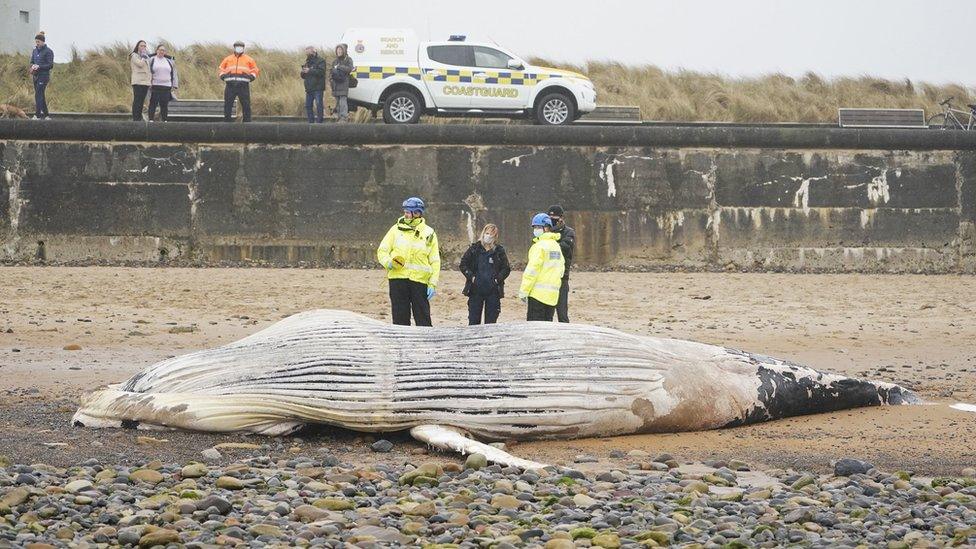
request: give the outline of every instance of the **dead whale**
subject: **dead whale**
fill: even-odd
[[[518,323],[460,327],[426,328],[394,326],[346,311],[318,310],[296,314],[235,343],[174,358],[150,366],[123,383],[86,395],[73,420],[77,426],[102,427],[173,428],[205,431],[283,435],[309,424],[328,424],[365,432],[385,432],[409,429],[416,438],[444,449],[484,453],[493,461],[526,467],[537,466],[476,441],[567,438],[712,429],[863,406],[911,404],[920,402],[914,393],[897,385],[846,378],[768,357],[690,341],[633,335],[602,327],[552,323]]]

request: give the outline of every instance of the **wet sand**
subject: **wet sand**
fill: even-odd
[[[683,460],[742,458],[757,466],[827,470],[831,459],[856,456],[892,470],[907,469],[926,474],[954,474],[976,463],[976,414],[952,410],[946,404],[976,400],[976,285],[971,277],[951,276],[629,273],[573,273],[571,301],[572,321],[609,326],[633,333],[690,339],[784,358],[842,374],[900,383],[918,391],[931,405],[856,410],[796,418],[724,431],[525,443],[511,449],[522,457],[551,462],[571,462],[581,452],[607,461],[610,450],[668,452]],[[270,269],[197,269],[0,267],[0,453],[20,462],[66,463],[87,457],[187,459],[218,442],[241,439],[237,435],[164,434],[171,442],[150,447],[135,441],[143,433],[96,431],[68,427],[70,416],[79,395],[102,384],[121,381],[142,368],[167,357],[236,340],[293,313],[315,308],[346,309],[389,320],[386,284],[381,271]],[[460,325],[466,322],[466,298],[460,295],[462,280],[458,273],[445,273],[432,309],[436,325]],[[371,459],[363,436],[323,430],[301,438],[298,451],[342,450]],[[502,323],[521,319],[524,307],[511,295],[503,301]],[[401,435],[393,436],[399,453],[420,447]],[[263,442],[292,447],[294,439]],[[513,295],[520,274],[514,273],[509,293]]]

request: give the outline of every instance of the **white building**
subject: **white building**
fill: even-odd
[[[0,0],[0,53],[14,53],[29,54],[34,45],[34,38],[40,29],[40,0]]]

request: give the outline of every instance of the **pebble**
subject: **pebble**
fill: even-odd
[[[616,534],[605,534],[607,533],[594,536],[591,540],[592,545],[596,547],[602,547],[606,549],[618,549],[621,545],[620,537]]]
[[[225,489],[230,490],[239,490],[244,488],[244,483],[239,479],[233,477],[227,476],[222,476],[217,479],[216,484],[215,482],[216,487]]]
[[[404,511],[405,514],[413,516],[429,517],[435,514],[436,508],[434,502],[426,501],[412,506]]]
[[[117,538],[120,545],[138,545],[145,529],[143,526],[133,526],[119,529]]]
[[[192,463],[182,467],[180,474],[182,478],[198,478],[206,476],[209,472],[209,468],[205,465],[201,463]]]
[[[749,471],[750,469],[749,464],[743,461],[739,460],[731,459],[733,460],[729,460],[728,468],[734,471]]]
[[[384,439],[380,439],[373,443],[370,447],[374,452],[381,453],[389,453],[394,447],[393,443],[389,441]]]
[[[504,494],[500,494],[493,497],[490,502],[491,506],[501,509],[518,509],[523,504],[522,500],[510,495]]]
[[[810,473],[774,470],[762,472],[763,483],[753,484],[746,463],[711,461],[712,469],[667,467],[673,456],[660,455],[662,470],[605,470],[589,475],[570,469],[531,471],[489,464],[480,455],[467,456],[463,468],[459,462],[349,464],[329,454],[312,458],[291,455],[289,448],[302,442],[269,439],[267,456],[248,456],[228,465],[148,463],[141,467],[88,461],[64,470],[38,464],[0,466],[0,547],[39,544],[75,547],[117,546],[260,547],[312,546],[331,547],[349,546],[372,547],[416,545],[467,548],[482,546],[566,549],[578,547],[625,548],[647,546],[728,547],[775,547],[789,545],[820,547],[914,547],[976,544],[976,488],[964,476],[921,480],[910,475],[855,472],[875,469],[869,464],[839,468],[852,476],[817,476]],[[649,455],[621,453],[617,466],[653,462]]]
[[[465,461],[464,468],[466,469],[479,470],[485,468],[488,464],[486,456],[483,454],[477,453],[473,453],[468,456]]]
[[[313,502],[314,507],[331,511],[340,511],[354,509],[355,505],[353,502],[345,499],[335,498],[323,498]]]
[[[69,483],[64,487],[65,491],[71,494],[76,494],[82,491],[92,488],[93,486],[92,482],[88,480],[80,479],[81,480],[76,480]]]
[[[585,494],[576,494],[573,498],[573,503],[578,507],[586,509],[599,505],[599,501]]]
[[[844,458],[837,461],[834,466],[834,474],[838,476],[851,476],[857,474],[866,474],[869,470],[874,468],[874,466],[868,462],[849,458]]]
[[[179,533],[173,530],[167,529],[159,529],[143,535],[138,542],[140,547],[147,548],[158,546],[164,546],[173,543],[180,543],[180,538]]]
[[[18,474],[14,480],[14,483],[21,485],[33,485],[37,484],[37,478],[30,474],[22,473]]]
[[[217,510],[218,514],[222,515],[226,515],[233,509],[233,505],[227,500],[215,495],[210,495],[196,502],[196,506],[198,510],[205,510],[213,508]]]
[[[206,459],[210,461],[216,461],[221,459],[222,455],[219,450],[215,448],[211,448],[205,450],[200,453]]]
[[[284,536],[284,532],[279,527],[269,524],[257,524],[250,527],[248,531],[250,535],[255,536],[253,537],[268,536],[274,538],[280,538]]]
[[[150,469],[138,469],[130,473],[128,477],[131,482],[141,482],[155,485],[158,484],[164,480],[164,476],[156,470]]]

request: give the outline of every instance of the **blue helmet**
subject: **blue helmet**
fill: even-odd
[[[536,227],[536,226],[549,227],[553,226],[551,218],[545,213],[538,213],[532,218],[531,226]]]
[[[402,207],[403,210],[408,211],[412,213],[424,213],[426,207],[424,202],[421,198],[415,197],[410,197],[403,202]]]

